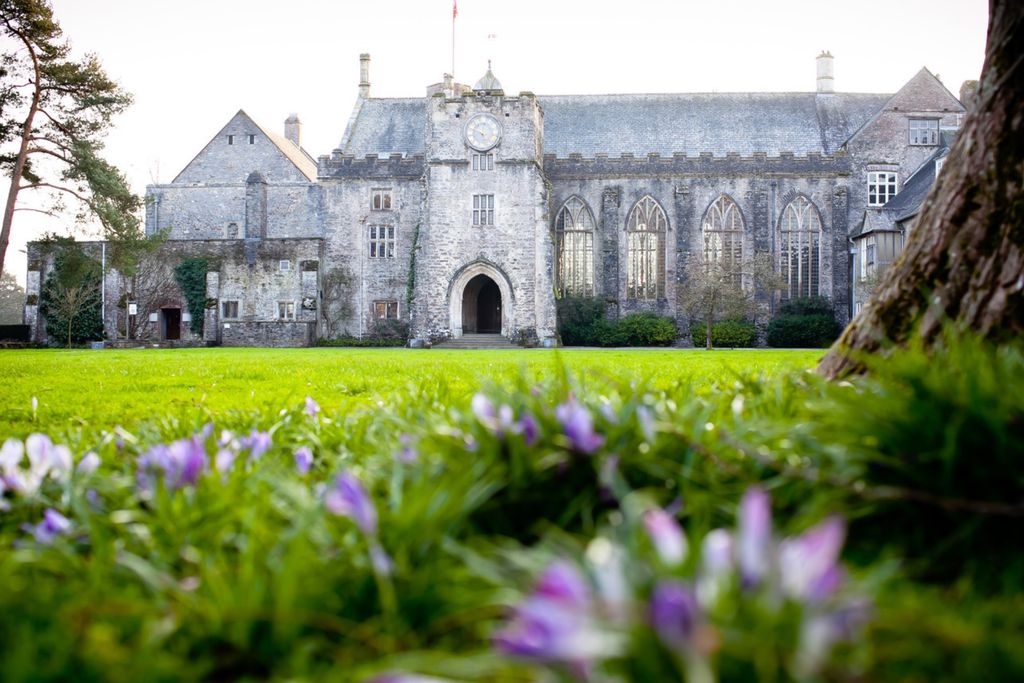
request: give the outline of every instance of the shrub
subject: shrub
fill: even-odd
[[[841,329],[835,318],[831,303],[823,297],[811,297],[791,300],[783,303],[778,316],[773,319],[769,325],[766,337],[767,343],[773,347],[820,348],[829,346],[839,335]]]
[[[754,346],[756,341],[756,328],[752,322],[741,320],[725,320],[714,324],[712,328],[712,343],[715,347],[738,348],[749,348]],[[691,324],[691,337],[695,346],[702,347],[706,345],[706,326],[704,322],[695,322]]]
[[[600,338],[605,331],[604,310],[605,303],[601,298],[587,297],[565,297],[557,300],[558,331],[564,345],[571,346],[601,346]]]
[[[206,295],[208,262],[203,258],[186,258],[174,270],[174,277],[176,282],[185,296],[188,310],[191,316],[190,328],[193,334],[201,336],[203,332],[207,299]]]
[[[668,346],[676,339],[677,331],[674,323],[671,319],[648,312],[643,312],[627,315],[618,322],[618,330],[627,346]]]

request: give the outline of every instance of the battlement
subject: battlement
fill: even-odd
[[[330,155],[321,155],[318,160],[318,177],[324,178],[394,177],[407,178],[417,178],[423,175],[425,165],[424,156],[420,154],[409,156],[398,154],[392,154],[385,158],[375,155],[367,155],[361,158],[345,154],[336,148]]]

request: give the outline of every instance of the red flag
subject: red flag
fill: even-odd
[[[453,0],[453,21],[457,16],[457,0]]]

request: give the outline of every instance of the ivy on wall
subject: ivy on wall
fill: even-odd
[[[420,224],[417,222],[413,235],[410,256],[410,262],[407,281],[406,304],[406,309],[411,319],[412,305],[415,289],[415,280],[416,258],[420,233]]]
[[[187,307],[191,317],[190,328],[193,334],[201,336],[203,333],[206,303],[206,279],[208,267],[208,261],[204,258],[186,258],[174,270],[175,280],[183,293],[186,300]]]

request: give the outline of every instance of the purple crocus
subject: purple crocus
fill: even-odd
[[[272,444],[272,438],[269,432],[261,431],[253,429],[248,437],[244,437],[241,441],[242,447],[249,449],[250,453],[249,462],[254,462],[260,459],[270,448]]]
[[[308,396],[305,399],[304,412],[310,417],[315,418],[320,411],[320,407],[316,401],[312,397]]]
[[[664,645],[674,651],[685,649],[689,644],[700,621],[700,609],[694,592],[689,585],[677,581],[663,581],[656,585],[652,594],[650,606],[650,618],[653,628]]]
[[[779,547],[779,563],[781,583],[784,591],[794,599],[816,602],[827,598],[837,590],[842,581],[842,572],[838,562],[845,535],[845,524],[839,517],[831,517],[797,537],[784,540]]]
[[[556,560],[542,573],[535,588],[534,595],[579,608],[586,608],[590,601],[590,592],[586,582],[577,568],[570,562],[563,560]]]
[[[530,412],[524,412],[519,421],[518,428],[522,435],[526,446],[532,446],[539,440],[540,430],[539,425],[535,417]]]
[[[398,461],[403,464],[410,465],[415,463],[418,459],[418,454],[414,446],[414,440],[412,436],[408,434],[401,434],[399,441],[402,447],[397,456]]]
[[[496,420],[497,412],[493,403],[488,397],[481,393],[476,393],[471,400],[471,407],[472,411],[478,420],[487,426],[493,426]]]
[[[750,587],[757,585],[769,570],[771,561],[772,539],[770,500],[768,495],[762,488],[754,486],[748,489],[741,499],[738,524],[737,552],[739,568],[744,585]]]
[[[701,559],[704,572],[710,575],[715,575],[732,570],[734,565],[733,552],[734,554],[733,540],[729,532],[723,529],[715,529],[708,533],[702,541]]]
[[[367,536],[375,536],[377,529],[377,513],[372,501],[358,479],[349,472],[344,472],[338,475],[334,487],[328,491],[325,497],[325,505],[330,512],[336,515],[350,517]]]
[[[237,455],[235,450],[228,448],[220,448],[216,454],[215,459],[215,467],[218,472],[225,475],[229,473],[233,468]]]
[[[310,448],[304,446],[295,450],[294,455],[296,469],[300,475],[304,475],[308,473],[312,466],[313,462],[313,454]]]
[[[89,451],[82,458],[76,468],[76,474],[80,476],[87,477],[96,471],[100,464],[100,458],[95,452]]]
[[[571,398],[570,400],[556,407],[555,416],[561,424],[565,434],[569,439],[573,450],[585,454],[590,454],[596,451],[604,442],[604,437],[594,432],[592,415],[587,408]]]
[[[662,562],[670,566],[676,566],[684,561],[687,551],[687,542],[684,532],[674,517],[662,509],[654,508],[647,511],[644,515],[643,520],[645,528]]]
[[[67,534],[71,528],[71,522],[59,512],[51,508],[46,510],[42,521],[35,525],[25,525],[23,528],[34,536],[37,543],[44,545],[51,545],[55,539],[59,536]]]
[[[178,440],[168,445],[160,444],[153,446],[138,459],[138,479],[140,487],[147,490],[152,487],[152,474],[162,472],[167,489],[174,490],[196,484],[199,478],[206,469],[208,461],[204,442],[199,434],[189,439]]]

